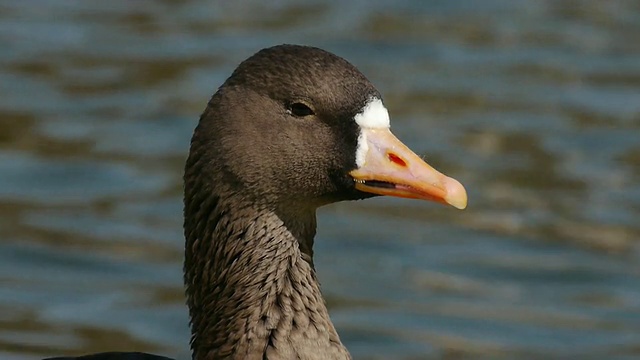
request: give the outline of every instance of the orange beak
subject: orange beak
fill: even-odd
[[[358,160],[359,167],[349,173],[356,183],[355,188],[361,191],[381,195],[427,200],[448,204],[460,209],[467,208],[467,194],[460,182],[439,172],[425,162],[392,134],[389,129],[369,128],[363,128],[359,139]]]

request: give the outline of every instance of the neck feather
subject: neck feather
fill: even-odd
[[[186,241],[185,264],[185,284],[191,320],[193,359],[236,358],[241,359],[286,358],[313,359],[346,359],[350,356],[341,343],[327,312],[312,264],[312,248],[315,231],[315,210],[302,214],[290,214],[286,211],[271,211],[264,207],[216,196],[195,196],[185,202],[185,231]]]

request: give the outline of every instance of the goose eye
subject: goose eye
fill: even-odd
[[[314,115],[314,113],[312,109],[307,105],[303,103],[299,102],[296,102],[289,105],[288,112],[293,115],[299,117],[305,117],[310,115]]]

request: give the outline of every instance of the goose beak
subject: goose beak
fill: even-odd
[[[430,166],[392,134],[388,128],[362,128],[358,143],[358,150],[356,156],[358,168],[349,173],[354,180],[356,189],[364,192],[382,195],[416,199],[428,200],[451,205],[459,209],[464,209],[467,205],[467,196],[466,191],[460,182],[444,175]]]

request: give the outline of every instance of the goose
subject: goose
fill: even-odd
[[[389,115],[379,92],[356,67],[340,57],[318,48],[298,45],[280,45],[261,50],[241,63],[210,99],[194,132],[184,174],[184,230],[185,240],[184,283],[190,318],[192,358],[197,360],[216,359],[351,359],[330,319],[315,272],[313,252],[317,207],[341,201],[363,199],[382,195],[439,202],[463,209],[468,205],[466,191],[459,182],[435,170],[391,133]],[[170,358],[142,353],[111,352],[75,357],[61,357],[49,359],[104,360],[166,360]]]

